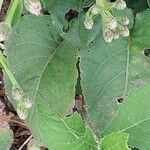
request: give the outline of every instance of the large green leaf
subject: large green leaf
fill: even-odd
[[[34,117],[34,110],[35,106],[45,105],[47,108],[51,108],[51,111],[61,116],[65,116],[72,107],[74,100],[74,88],[76,81],[77,76],[76,69],[76,62],[77,60],[75,56],[77,52],[75,48],[66,43],[62,41],[51,22],[48,16],[38,17],[30,16],[26,17],[14,28],[13,33],[6,44],[7,49],[6,53],[10,67],[16,79],[25,92],[31,97],[34,105],[30,118]],[[6,89],[10,97],[11,94],[11,89],[7,89],[12,85],[6,81]]]
[[[149,31],[150,23],[150,10],[148,10],[150,9],[146,10],[141,13],[137,14],[134,27],[132,34],[132,40],[131,45],[133,50],[144,50],[142,49],[150,48],[150,39],[149,41],[150,33],[150,29]]]
[[[111,122],[116,115],[119,107],[121,106],[120,102],[128,96],[129,91],[131,91],[142,86],[146,83],[150,82],[150,63],[148,58],[144,56],[143,52],[136,52],[132,51],[131,43],[131,37],[127,38],[120,38],[114,41],[109,44],[105,42],[102,36],[102,30],[94,41],[90,44],[88,48],[81,51],[80,55],[81,57],[81,77],[82,89],[85,100],[90,121],[99,129],[100,133],[103,133],[104,131]]]
[[[1,130],[0,128],[0,150],[9,150],[10,149],[13,142],[13,134],[12,130],[6,128],[2,128]]]
[[[146,150],[150,150],[149,140],[150,138],[150,132],[149,128],[150,124],[150,100],[149,102],[150,94],[150,84],[147,85],[131,93],[124,103],[120,108],[117,115],[109,127],[108,127],[106,132],[107,134],[113,132],[125,132],[129,134],[130,134],[129,139],[129,145],[133,147],[138,147]]]
[[[100,145],[101,150],[129,150],[127,143],[129,136],[128,134],[124,133],[113,133],[111,134],[110,134],[104,137],[101,142]]]
[[[63,119],[69,112],[73,107],[74,103],[74,99],[75,87],[77,76],[76,65],[77,59],[75,55],[77,54],[77,49],[71,46],[67,42],[63,41],[57,32],[50,19],[49,16],[42,16],[38,17],[32,16],[27,16],[22,19],[22,21],[14,27],[12,34],[9,39],[5,44],[7,48],[6,53],[10,67],[17,81],[26,94],[29,95],[32,101],[33,105],[29,112],[28,116],[26,121],[31,131],[35,138],[41,141],[46,147],[54,149],[62,149],[67,150],[73,147],[78,150],[81,146],[87,150],[93,148],[95,144],[93,136],[90,130],[84,128],[83,123],[80,118],[79,120],[79,116]],[[5,73],[5,85],[7,94],[16,108],[17,105],[12,98],[11,95],[12,84]],[[78,119],[78,124],[75,123],[74,119]]]

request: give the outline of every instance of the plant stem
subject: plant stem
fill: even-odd
[[[1,50],[0,52],[0,63],[7,74],[11,81],[13,85],[14,86],[20,87],[19,86],[17,82],[9,68],[7,63],[5,59],[6,59],[3,54]]]
[[[3,1],[4,0],[0,0],[0,12],[2,7]]]
[[[19,8],[19,11],[18,8],[18,7],[22,5],[22,0],[12,0],[7,12],[5,20],[5,22],[11,26],[13,21],[14,16],[16,16],[19,12],[20,14],[20,10],[22,13],[22,8]]]

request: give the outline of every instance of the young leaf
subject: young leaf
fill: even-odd
[[[12,130],[5,128],[1,129],[0,130],[0,150],[9,150],[10,149],[13,142],[13,134]]]
[[[150,96],[149,88],[150,90],[150,86],[148,83],[148,85],[141,87],[143,88],[138,89],[135,91],[130,93],[129,97],[127,98],[125,102],[120,108],[118,112],[118,114],[110,125],[107,129],[105,134],[107,134],[113,132],[125,132],[129,134],[129,143],[128,141],[129,146],[134,147],[138,147],[142,149],[148,150],[149,148],[150,130],[149,132],[150,118],[150,102],[149,100]]]
[[[129,150],[127,143],[128,142],[129,134],[123,133],[124,132],[120,133],[113,133],[105,136],[102,140],[100,144],[100,146],[101,150]]]
[[[132,36],[132,40],[131,45],[133,50],[139,50],[137,51],[142,50],[148,48],[150,48],[150,39],[149,41],[150,33],[150,29],[149,31],[150,23],[150,10],[148,10],[150,9],[146,10],[136,15],[135,25],[134,26]]]

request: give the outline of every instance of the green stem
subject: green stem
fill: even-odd
[[[3,54],[1,50],[0,52],[0,62],[3,68],[7,74],[11,81],[13,85],[14,86],[20,87],[19,86],[17,82],[9,68]]]
[[[4,0],[0,0],[0,12],[2,7],[3,1]]]
[[[18,6],[19,1],[23,1],[21,0],[12,0],[6,15],[5,22],[9,24],[11,26],[15,12]]]

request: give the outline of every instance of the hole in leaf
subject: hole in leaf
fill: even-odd
[[[78,11],[74,10],[70,10],[67,14],[66,12],[65,18],[68,22],[72,20],[73,18],[77,18],[78,16]]]
[[[150,57],[150,49],[145,49],[144,51],[144,55],[148,57]]]
[[[123,102],[123,98],[118,98],[117,101],[118,103],[122,103]]]
[[[47,10],[46,10],[42,13],[45,15],[50,15],[50,12]]]
[[[117,0],[110,0],[110,2],[115,2]]]

